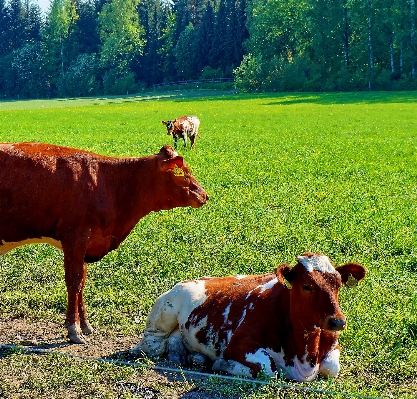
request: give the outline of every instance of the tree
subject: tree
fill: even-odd
[[[43,34],[43,40],[44,44],[47,73],[49,77],[51,88],[51,95],[55,95],[65,72],[72,60],[69,55],[71,37],[74,32],[75,24],[78,18],[74,1],[70,0],[52,0],[51,7]]]
[[[133,59],[142,53],[145,42],[143,37],[144,31],[139,22],[139,16],[137,10],[139,4],[139,0],[114,0],[109,3],[105,4],[99,15],[99,33],[102,44],[101,49],[101,61],[104,66],[124,70],[128,69]]]
[[[181,34],[173,51],[176,58],[176,68],[180,79],[196,79],[199,77],[200,69],[200,64],[196,55],[198,52],[197,29],[190,23],[187,27]]]

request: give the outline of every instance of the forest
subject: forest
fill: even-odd
[[[415,0],[154,0],[51,0],[49,11],[43,14],[36,0],[0,0],[0,98],[7,99],[92,96],[102,94],[132,94],[165,82],[228,78],[233,78],[236,89],[249,92],[304,91],[417,90],[416,69],[417,65]]]

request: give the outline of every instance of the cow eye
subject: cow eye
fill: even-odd
[[[309,292],[313,291],[312,290],[312,287],[308,285],[305,285],[302,287],[304,291]]]

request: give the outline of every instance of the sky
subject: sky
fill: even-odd
[[[50,0],[38,0],[38,3],[40,7],[43,12],[47,12],[49,8]]]

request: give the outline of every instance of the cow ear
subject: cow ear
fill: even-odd
[[[162,124],[166,125],[168,123],[166,121],[162,120]]]
[[[337,267],[336,270],[340,273],[342,281],[345,286],[349,288],[358,285],[359,282],[364,279],[366,273],[366,269],[362,265],[355,263],[348,263]]]
[[[285,285],[289,288],[291,288],[291,282],[295,280],[296,276],[296,274],[294,270],[294,268],[287,264],[281,264],[276,270],[276,275],[278,279],[281,283]]]
[[[176,156],[176,157],[164,160],[161,163],[161,170],[165,172],[170,170],[174,170],[176,168],[182,168],[184,164],[184,161],[182,156]]]

